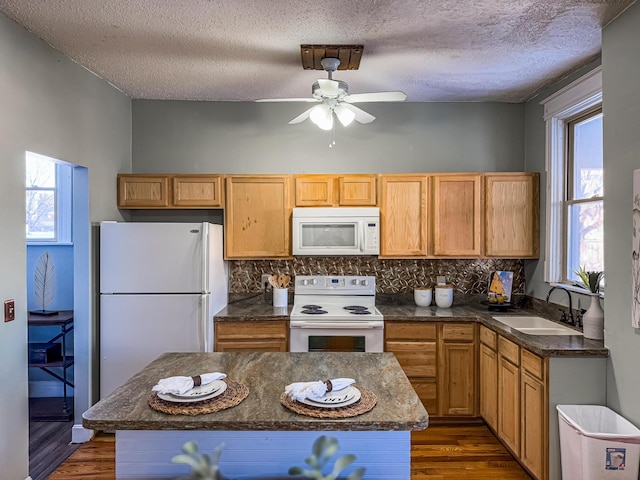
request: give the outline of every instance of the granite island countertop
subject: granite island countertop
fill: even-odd
[[[93,406],[83,414],[83,427],[97,430],[253,430],[286,431],[296,430],[376,431],[422,430],[428,426],[428,414],[396,359],[392,353],[287,353],[258,352],[254,353],[164,353],[110,395]],[[153,387],[160,378],[178,375],[190,376],[213,371],[225,372],[229,379],[246,385],[249,389],[249,396],[237,406],[213,413],[194,416],[164,414],[152,409],[147,403]],[[303,416],[290,411],[280,403],[280,397],[286,385],[293,382],[321,380],[340,377],[356,378],[356,383],[376,394],[377,404],[372,410],[358,416],[342,419],[328,419]]]
[[[478,297],[456,298],[452,308],[440,308],[434,305],[427,307],[417,307],[409,295],[377,295],[376,306],[384,316],[385,322],[400,321],[437,322],[450,321],[455,322],[474,321],[483,325],[519,345],[543,357],[605,357],[610,354],[603,341],[585,339],[581,335],[561,336],[541,336],[525,334],[509,327],[493,318],[493,316],[508,315],[535,315],[557,321],[549,312],[557,313],[557,305],[544,305],[539,301],[529,308],[521,308],[509,309],[504,312],[489,312],[487,306],[481,304]],[[215,322],[233,321],[280,320],[288,320],[292,305],[282,308],[276,308],[259,297],[229,305],[215,316]]]

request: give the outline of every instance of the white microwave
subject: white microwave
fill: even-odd
[[[305,208],[294,208],[292,220],[293,226],[293,255],[319,256],[374,255],[379,255],[379,230],[380,220],[379,207],[307,207]]]

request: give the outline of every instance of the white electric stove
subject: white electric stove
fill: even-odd
[[[290,352],[327,351],[383,352],[384,326],[383,315],[375,306],[375,276],[296,276],[294,287],[294,302],[290,318]]]

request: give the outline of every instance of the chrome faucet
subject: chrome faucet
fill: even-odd
[[[561,286],[557,285],[552,287],[549,291],[546,298],[546,303],[549,303],[549,299],[552,292],[557,289],[564,291],[567,294],[569,303],[569,311],[568,316],[561,308],[562,316],[561,320],[571,325],[575,324],[572,308],[572,298],[570,292],[565,288]]]

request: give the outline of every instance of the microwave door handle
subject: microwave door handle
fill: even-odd
[[[363,220],[359,220],[360,232],[360,240],[359,242],[360,248],[359,248],[361,253],[364,253],[365,243],[365,231],[364,222]]]

